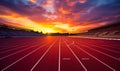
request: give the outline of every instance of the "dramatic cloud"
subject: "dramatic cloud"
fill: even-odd
[[[7,25],[24,28],[25,29],[31,29],[35,31],[52,32],[67,32],[74,33],[85,32],[89,30],[90,29],[104,25],[106,25],[112,22],[120,21],[120,1],[118,0],[0,0],[0,22],[1,22]]]

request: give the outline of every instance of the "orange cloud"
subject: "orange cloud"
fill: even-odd
[[[38,1],[36,0],[29,0],[30,2],[35,3]]]
[[[68,23],[56,22],[52,23],[54,24],[54,27],[64,30],[64,32],[74,33],[78,33],[85,32],[93,28],[100,27],[98,26],[103,26],[104,24],[99,23],[101,24],[90,24],[88,23],[83,25],[77,24],[79,25],[75,25]]]
[[[17,27],[25,29],[28,29],[40,32],[42,31],[44,33],[50,33],[61,32],[61,31],[56,29],[56,28],[53,27],[55,26],[50,23],[44,22],[39,22],[33,21],[28,18],[16,13],[9,10],[6,10],[4,11],[10,14],[0,14],[0,19],[4,21],[3,23],[10,26]],[[52,25],[49,25],[50,24]]]
[[[86,0],[66,0],[69,6],[73,6],[78,2],[82,3],[86,3],[88,1]]]
[[[59,11],[63,14],[69,14],[70,12],[65,10],[61,7],[60,9],[59,7]]]

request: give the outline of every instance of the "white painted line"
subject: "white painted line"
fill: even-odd
[[[22,46],[17,44],[13,46],[8,47],[7,45],[8,48],[6,48],[0,49],[0,51],[3,51],[6,50],[4,51],[9,50],[12,48],[21,47],[23,47],[27,44],[29,43],[27,42],[28,43],[23,43]],[[4,47],[6,47],[5,45]],[[2,47],[3,47],[3,46],[2,45]],[[1,52],[0,52],[0,53],[1,53]]]
[[[52,47],[55,43],[56,41],[54,43],[50,45],[50,46],[40,58],[34,65],[30,70],[31,71],[33,71],[35,68],[44,57]]]
[[[10,49],[0,52],[1,53],[5,53],[13,50],[20,49],[21,48],[30,46],[31,45],[27,45],[23,46],[19,46],[15,48]]]
[[[79,38],[83,38],[92,39],[96,39],[100,40],[98,39],[103,40],[119,40],[120,42],[120,39],[110,38],[103,38],[95,37],[97,38],[93,37],[84,37],[74,36],[70,36],[68,37]]]
[[[107,40],[120,40],[120,39],[108,38],[90,38],[92,39],[96,39]]]
[[[28,48],[23,49],[10,54],[0,58],[0,60],[2,60],[6,58],[14,55],[18,53],[22,52],[31,48],[39,46],[40,45],[35,45],[33,46],[32,46]]]
[[[35,44],[39,43],[38,40],[37,41],[33,41],[33,42],[26,42],[22,44],[22,46],[17,44],[14,46],[9,47],[7,46],[8,48],[3,48],[3,49],[0,49],[0,51],[2,51],[2,52],[0,52],[0,53],[4,53],[4,50],[6,53],[7,51],[15,50],[16,48],[26,47],[26,45],[28,45],[29,43],[34,43]],[[41,39],[41,42],[43,39]],[[21,42],[24,42],[24,41],[21,41]],[[4,47],[6,47],[5,45]],[[15,48],[13,49],[13,47]],[[34,42],[35,42],[35,43]],[[30,45],[31,46],[31,45]],[[3,47],[3,46],[2,47]],[[12,48],[12,49],[11,49]]]
[[[91,46],[94,46],[105,50],[116,53],[120,53],[120,51],[117,51],[106,48],[101,47],[94,44],[92,45],[91,43]],[[88,45],[90,44],[86,42]]]
[[[20,49],[20,48],[32,46],[33,45],[26,45],[26,43],[24,43],[23,46],[19,46],[19,45],[14,48],[5,50],[1,52],[0,53],[5,53],[13,50]],[[39,43],[37,42],[35,43],[33,44],[35,44]]]
[[[61,63],[60,65],[61,61],[60,62],[61,58],[61,38],[59,41],[59,54],[58,65],[58,71],[60,71],[60,70],[61,66],[60,68]]]
[[[115,46],[111,46],[111,44],[109,47],[112,48],[120,50],[120,48],[115,48]],[[104,47],[108,47],[107,45],[100,45]]]
[[[90,56],[95,59],[99,62],[111,69],[111,70],[116,71],[116,70],[107,64],[97,58],[83,49],[81,48],[77,45],[75,45],[76,47],[80,49],[80,50],[84,52]]]
[[[38,50],[42,47],[46,46],[48,44],[45,44],[41,46],[31,52],[27,54],[21,58],[17,60],[11,64],[1,70],[2,71],[4,71],[18,62],[30,55]]]
[[[71,58],[62,58],[62,60],[67,61],[71,60]]]
[[[65,40],[65,43],[69,49],[78,61],[81,65],[85,71],[89,71],[87,69],[79,59],[77,56],[67,43]]]
[[[90,58],[81,58],[81,60],[86,61],[86,60],[90,60]]]
[[[12,46],[8,47],[10,46],[4,46],[4,48],[0,49],[0,51],[10,50],[8,49],[19,47],[21,45],[16,45]],[[1,47],[3,47],[2,45]],[[6,49],[6,47],[7,47],[7,48]]]
[[[69,46],[74,44],[74,40],[70,45],[69,43]]]
[[[109,57],[118,61],[120,61],[119,59],[110,55],[100,51],[90,47],[86,45],[81,45],[95,51],[104,55]]]
[[[91,46],[94,46],[108,51],[116,53],[120,53],[120,51],[118,51],[106,48],[101,47],[96,45],[97,44],[91,44]],[[90,43],[86,42],[84,43],[85,42],[78,42],[81,43],[86,44],[87,43],[88,46]],[[104,45],[100,45],[105,47],[107,46]],[[113,47],[112,46],[112,48],[113,48]],[[119,47],[119,49],[120,49],[120,48]]]
[[[24,51],[29,49],[33,47],[35,47],[35,46],[31,46],[31,47],[20,50],[10,54],[0,58],[0,60],[2,60],[8,57],[12,56],[16,54]],[[39,45],[35,45],[37,46]]]

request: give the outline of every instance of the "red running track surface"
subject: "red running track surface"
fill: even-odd
[[[120,41],[116,40],[112,40],[96,39],[80,38],[74,37],[56,36],[43,36],[41,37],[36,37],[18,38],[7,38],[5,39],[1,38],[0,41],[0,70],[3,71],[120,71]]]

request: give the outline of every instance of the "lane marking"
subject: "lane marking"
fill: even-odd
[[[104,55],[109,57],[118,61],[120,61],[120,60],[117,60],[119,59],[110,55],[100,51],[90,47],[86,45],[81,44],[83,45],[81,46],[87,47],[87,48],[95,51]]]
[[[112,48],[116,49],[120,49],[120,48],[113,48],[116,46],[109,46]],[[73,42],[74,37],[73,39],[72,37],[73,36],[67,38],[71,38]],[[109,47],[106,45],[100,45],[102,46]],[[93,38],[92,40],[94,40]],[[89,38],[88,39],[89,41]],[[84,39],[83,38],[83,40],[84,40]],[[91,39],[90,38],[90,40],[91,40]],[[104,41],[104,40],[103,39],[103,41]],[[108,40],[107,39],[107,41],[108,41]],[[94,43],[94,45],[95,45],[95,44]],[[114,51],[113,50],[113,52],[114,52]],[[119,51],[118,50],[118,52],[119,52]]]
[[[28,42],[26,43],[21,44],[23,45],[19,44],[20,45],[16,44],[15,45],[10,47],[9,45],[9,47],[7,46],[9,48],[4,48],[0,49],[0,51],[5,51],[12,49],[10,48],[22,47],[26,46],[26,44],[30,44]],[[6,47],[5,45],[4,47]],[[21,40],[21,42],[22,42],[22,41]],[[3,46],[2,45],[2,47],[3,47]],[[1,53],[2,52],[0,52],[0,53]]]
[[[85,71],[89,71],[87,69],[79,59],[77,56],[67,43],[68,42],[64,41],[67,46],[74,56],[78,61]]]
[[[36,45],[32,46],[28,48],[23,49],[10,54],[2,57],[1,56],[0,60],[2,60],[6,58],[14,55],[18,53],[22,52],[31,48],[39,46],[40,45]],[[45,44],[45,43],[44,42],[44,44]]]
[[[39,43],[37,39],[36,41],[31,42],[20,41],[25,43],[21,44],[23,45],[19,44],[18,46],[18,43],[13,46],[9,47],[7,45],[8,48],[4,48],[0,49],[0,51],[6,51],[9,50],[14,47],[14,48],[19,47],[17,48],[26,46],[26,44],[29,45],[29,43],[33,43],[35,44]],[[6,47],[6,46],[2,46],[2,47]],[[43,40],[43,39],[44,38],[40,39]],[[37,42],[35,43],[33,42]],[[33,45],[34,44],[32,44],[32,45]],[[2,52],[0,52],[0,53],[1,53]]]
[[[67,61],[71,60],[71,58],[62,58],[62,60]]]
[[[25,45],[20,47],[19,45],[17,49],[17,47],[12,49],[10,49],[0,52],[0,53],[4,53],[14,50],[19,49],[25,47],[29,47],[31,45]]]
[[[83,37],[73,36],[69,36],[67,37],[78,38],[85,38],[90,39],[103,40],[115,40],[116,42],[116,40],[120,41],[120,39],[110,38],[103,38],[95,37],[97,38],[91,37]]]
[[[1,52],[0,53],[5,53],[13,50],[20,49],[25,47],[29,47],[33,45],[36,45],[40,42],[34,42],[36,43],[32,42],[34,44],[32,44],[31,45],[29,44],[28,46],[28,42],[26,46],[26,43],[25,43],[21,46],[19,46],[19,45],[14,48],[5,50]]]
[[[91,44],[91,46],[93,46],[103,49],[116,53],[120,53],[119,51],[111,50],[113,49],[103,48],[98,46],[94,44]],[[88,46],[88,44],[90,43],[86,42]]]
[[[81,60],[85,61],[90,60],[90,58],[81,58]]]
[[[111,69],[111,70],[116,71],[115,69],[110,66],[99,59],[86,51],[78,46],[79,45],[73,45],[75,46],[79,49],[87,54],[98,61],[99,62]]]
[[[69,43],[69,46],[74,44],[74,40],[70,45]]]
[[[0,60],[2,60],[9,57],[22,52],[31,48],[35,47],[36,46],[31,46],[30,48],[26,48],[19,51],[17,51],[8,55],[1,57]],[[36,45],[37,48],[38,45]]]
[[[47,45],[48,44],[45,44],[41,46],[27,54],[19,59],[15,61],[1,70],[2,71],[4,71],[18,62],[30,55],[38,50],[43,47]]]
[[[31,71],[33,71],[35,68],[45,56],[51,48],[52,48],[56,41],[54,43],[50,45],[50,46],[40,58],[34,65],[30,70]]]
[[[88,46],[84,43],[86,45],[80,44],[83,46],[95,51],[102,54],[107,56],[118,61],[120,61],[119,59],[110,55],[100,51],[95,49]],[[82,43],[84,42],[80,42],[77,44]]]
[[[111,46],[104,45],[100,45],[107,48],[108,47],[120,50],[120,48],[116,48],[114,47],[118,47],[120,46],[116,46],[112,45],[114,46],[109,45]]]
[[[116,71],[116,70],[108,65],[97,58],[91,54],[81,48],[77,45],[73,44],[76,46],[84,52],[98,61],[111,69],[111,70]]]
[[[60,65],[61,61],[60,62],[61,58],[61,44],[60,46],[61,42],[61,38],[59,41],[59,54],[58,65],[58,71],[60,71],[61,66],[60,68],[61,63]]]

